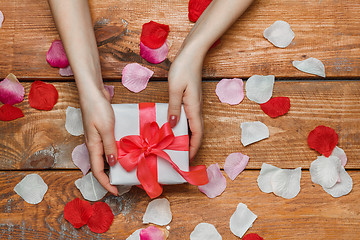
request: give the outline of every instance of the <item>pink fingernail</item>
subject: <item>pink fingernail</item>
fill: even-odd
[[[107,154],[107,159],[108,163],[110,166],[114,166],[116,164],[116,160],[114,155],[113,154],[109,154],[108,156]]]
[[[177,116],[173,115],[171,115],[169,119],[169,123],[171,128],[175,127],[177,123]]]

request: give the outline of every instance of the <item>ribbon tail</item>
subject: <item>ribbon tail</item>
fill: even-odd
[[[190,172],[183,171],[173,162],[168,154],[161,150],[155,149],[154,148],[153,153],[160,157],[161,157],[168,161],[177,172],[189,183],[193,185],[199,186],[207,184],[209,182],[206,167],[207,166],[203,165],[193,166],[189,168]]]
[[[141,159],[137,167],[137,177],[144,189],[147,193],[151,199],[155,198],[162,194],[163,190],[161,186],[158,182],[155,176],[153,174],[151,169],[149,172],[149,167],[146,161],[145,157]]]

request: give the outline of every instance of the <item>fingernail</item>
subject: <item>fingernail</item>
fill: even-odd
[[[112,154],[108,154],[110,155],[107,155],[108,164],[111,166],[114,166],[116,164],[116,160],[114,155]]]
[[[174,128],[176,126],[177,122],[177,116],[173,115],[171,115],[169,119],[169,123],[171,128]]]

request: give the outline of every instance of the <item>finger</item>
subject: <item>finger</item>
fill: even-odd
[[[90,155],[91,165],[92,172],[94,176],[98,181],[105,189],[111,193],[116,196],[118,193],[116,186],[111,185],[108,176],[105,174],[104,169],[104,161],[101,155],[93,156],[95,155]]]
[[[117,195],[118,191],[116,187],[111,185],[108,176],[105,174],[104,169],[104,160],[102,154],[103,156],[103,149],[101,141],[95,143],[91,143],[87,142],[86,144],[88,148],[89,152],[91,166],[92,172],[94,176],[103,187],[110,192],[115,195]]]
[[[201,113],[201,104],[197,104],[195,105],[189,106],[185,108],[185,111],[189,121],[189,126],[192,134],[191,136],[189,153],[190,151],[190,160],[194,160],[193,159],[196,155],[201,145],[202,138],[203,134],[203,121]]]
[[[110,166],[114,166],[116,164],[117,160],[117,149],[116,142],[114,134],[114,127],[111,123],[109,126],[110,127],[103,128],[101,132],[100,133],[101,139],[102,137],[103,146],[105,154],[107,161]]]
[[[169,83],[169,97],[168,116],[168,121],[170,124],[171,128],[175,127],[178,122],[178,121],[180,118],[181,110],[181,106],[183,94],[183,92],[176,89],[177,90],[173,90]]]

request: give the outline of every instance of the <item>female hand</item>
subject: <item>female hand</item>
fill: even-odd
[[[85,97],[80,95],[80,101],[83,120],[85,136],[85,140],[89,153],[92,172],[101,185],[110,192],[116,196],[118,192],[116,186],[111,185],[108,177],[104,171],[104,160],[103,155],[105,154],[107,160],[110,166],[112,166],[116,163],[117,149],[114,134],[115,119],[113,110],[110,103],[110,94],[104,89],[102,90],[95,90],[91,93],[87,93]]]
[[[168,76],[169,88],[169,100],[168,117],[171,127],[174,127],[177,123],[179,119],[181,110],[181,104],[183,100],[184,109],[189,122],[189,126],[192,134],[190,141],[190,158],[192,161],[200,147],[203,133],[202,106],[202,98],[201,79],[203,58],[198,56],[194,56],[192,51],[187,52],[184,48],[171,65]]]

